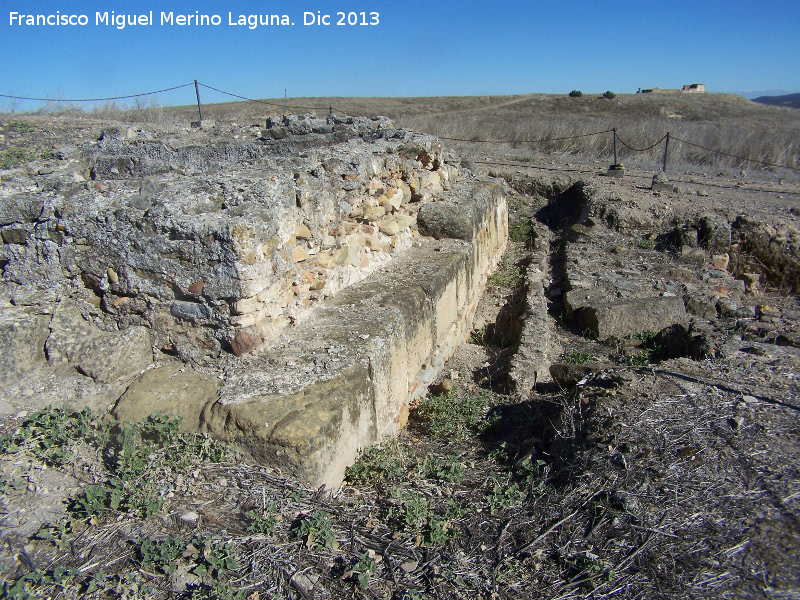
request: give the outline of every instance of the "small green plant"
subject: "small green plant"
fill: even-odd
[[[237,571],[240,567],[234,542],[223,542],[202,534],[195,536],[187,542],[182,538],[168,536],[162,539],[144,538],[138,541],[137,548],[142,565],[151,566],[165,575],[171,575],[176,572],[182,560],[187,562],[195,575],[216,585],[221,584],[221,580],[231,571]],[[228,588],[223,585],[221,589]]]
[[[639,352],[632,356],[625,357],[625,362],[630,365],[637,366],[645,366],[659,361],[664,353],[664,349],[657,332],[646,331],[630,336],[630,339],[637,339],[642,342],[639,348]]]
[[[463,480],[465,475],[465,469],[464,464],[455,457],[451,456],[440,458],[428,453],[419,467],[424,478],[439,480],[443,482],[455,483]]]
[[[19,148],[10,148],[0,152],[0,170],[5,169],[10,169],[35,159],[37,157],[27,150]]]
[[[489,507],[490,513],[495,514],[501,510],[512,507],[519,506],[526,498],[528,494],[527,490],[524,484],[514,481],[509,474],[492,476],[490,480],[490,488],[486,495],[487,503]]]
[[[377,480],[386,481],[402,477],[404,473],[399,447],[396,443],[383,446],[377,446],[365,449],[356,462],[345,470],[345,479],[352,484],[360,484],[373,482]]]
[[[359,559],[351,569],[353,573],[357,575],[357,579],[360,586],[364,589],[368,589],[370,582],[370,577],[377,572],[377,564],[368,551],[360,555]]]
[[[653,249],[655,246],[655,241],[651,239],[643,238],[635,238],[632,242],[632,246],[642,249]]]
[[[582,97],[583,93],[579,90],[573,90],[569,93],[569,97],[574,97],[572,98],[578,97]]]
[[[447,504],[443,514],[435,510],[430,499],[423,495],[411,491],[399,490],[393,490],[392,495],[396,501],[388,510],[386,517],[388,521],[407,534],[418,537],[419,541],[436,544],[440,543],[457,535],[458,531],[453,526],[452,522],[464,515],[465,509],[452,501]]]
[[[12,475],[8,477],[0,471],[0,498],[3,498],[9,492],[20,489],[26,486],[25,481]],[[4,442],[0,439],[0,447]]]
[[[34,537],[36,539],[49,541],[60,550],[63,550],[70,547],[74,534],[72,520],[66,519],[54,524],[46,524],[38,531]]]
[[[195,434],[179,434],[180,420],[157,413],[139,422],[121,424],[107,446],[107,465],[112,474],[106,482],[86,487],[81,494],[73,500],[71,507],[73,514],[84,519],[92,519],[109,510],[126,512],[145,518],[158,513],[166,502],[160,482],[166,472],[176,473],[185,470],[193,461],[204,460],[221,461],[226,455],[225,447],[206,436]]]
[[[180,537],[172,537],[168,536],[163,539],[142,538],[138,542],[138,551],[140,559],[143,565],[152,566],[164,573],[168,575],[174,573],[178,566],[177,561],[187,549],[187,543]]]
[[[295,536],[303,540],[308,548],[317,543],[327,548],[336,549],[338,545],[333,529],[333,520],[329,514],[321,510],[316,510],[309,516],[300,518],[293,529]]]
[[[47,408],[31,414],[13,434],[4,436],[0,445],[0,452],[10,454],[26,450],[49,465],[56,467],[71,463],[74,457],[70,447],[79,442],[94,442],[101,445],[107,438],[108,430],[89,409],[79,412],[70,412],[61,408]]]
[[[32,598],[47,598],[59,596],[66,598],[80,598],[81,586],[77,579],[80,575],[80,571],[76,569],[72,570],[60,567],[55,569],[46,571],[35,571],[27,574],[13,582],[5,581],[0,582],[0,598],[15,600],[20,600]]]
[[[570,364],[582,364],[593,361],[597,360],[596,356],[590,353],[582,352],[575,350],[564,353],[562,357],[562,362]]]
[[[417,418],[429,433],[435,437],[446,438],[463,438],[471,434],[479,435],[487,431],[497,423],[497,417],[486,417],[493,403],[491,394],[487,389],[478,394],[469,393],[459,398],[453,398],[446,395],[426,397],[420,401],[417,411]]]
[[[515,288],[524,282],[524,271],[522,265],[515,265],[506,257],[504,257],[497,269],[487,280],[487,284],[500,287],[504,287]]]
[[[35,131],[36,127],[24,121],[15,120],[8,123],[7,127],[12,130],[18,133],[25,133]]]
[[[192,572],[202,578],[210,577],[212,581],[218,581],[230,571],[234,571],[240,568],[234,542],[225,543],[205,536],[195,536],[186,546],[182,556],[196,564]]]
[[[530,220],[524,220],[509,228],[509,239],[514,242],[520,242],[525,243],[529,242],[533,228]]]
[[[273,500],[264,510],[257,510],[253,509],[246,512],[245,515],[251,520],[246,530],[251,533],[266,535],[273,535],[277,524],[277,519],[275,515],[277,508],[276,504]]]
[[[604,98],[609,99],[613,99],[617,96],[616,95],[614,92],[610,91],[606,91],[603,95]]]

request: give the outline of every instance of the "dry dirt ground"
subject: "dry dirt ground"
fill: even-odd
[[[454,147],[455,153],[472,161],[474,168],[509,180],[513,240],[500,272],[490,281],[471,342],[461,348],[397,441],[364,454],[337,493],[312,490],[230,451],[224,455],[208,440],[174,438],[151,449],[139,438],[147,471],[114,467],[114,457],[125,456],[124,439],[97,419],[86,425],[86,435],[65,444],[67,459],[53,461],[47,432],[79,427],[67,418],[30,425],[31,414],[3,423],[2,480],[1,597],[236,598],[695,598],[800,598],[800,398],[798,394],[800,309],[795,290],[776,282],[737,296],[735,311],[689,315],[704,346],[668,359],[667,342],[650,335],[601,343],[583,334],[564,309],[569,257],[577,256],[587,280],[685,292],[710,286],[710,253],[680,253],[667,234],[704,211],[732,219],[743,213],[796,223],[800,201],[800,180],[790,173],[748,172],[692,167],[669,174],[678,191],[652,193],[653,164],[631,169],[623,180],[605,177],[606,164],[474,144]],[[575,234],[551,220],[547,286],[551,362],[601,364],[576,385],[543,377],[531,391],[514,390],[507,374],[526,315],[523,270],[535,243],[529,233],[562,190],[579,180],[634,211],[614,228],[595,214],[592,226]],[[28,118],[34,130],[2,123],[6,143],[27,134],[32,156],[50,151],[68,135],[97,136],[103,124],[51,120],[46,126]],[[123,501],[117,508],[91,513],[87,491],[115,476],[142,475],[133,485],[154,492],[152,510],[133,509]],[[219,135],[253,135],[248,124],[229,127]],[[45,158],[30,168],[48,168]]]

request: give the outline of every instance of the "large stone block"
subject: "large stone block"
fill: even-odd
[[[602,340],[612,337],[619,338],[647,331],[656,332],[672,324],[688,325],[688,319],[682,298],[676,297],[653,297],[635,299],[614,303],[583,307],[576,315],[579,326],[585,328],[592,336]]]
[[[205,405],[217,400],[222,383],[219,378],[195,372],[179,363],[145,371],[127,390],[117,402],[112,414],[121,421],[138,421],[147,416],[159,412],[174,417],[181,417],[181,431],[198,432],[200,425],[200,415]]]

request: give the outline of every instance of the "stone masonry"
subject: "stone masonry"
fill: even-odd
[[[43,178],[19,172],[2,190],[0,263],[3,267],[0,336],[20,352],[2,357],[6,370],[1,408],[6,412],[34,404],[56,403],[112,410],[118,418],[140,418],[157,410],[181,416],[185,430],[202,430],[239,444],[259,460],[285,468],[316,485],[337,486],[359,450],[404,426],[411,401],[424,392],[458,344],[469,334],[478,298],[507,241],[507,210],[503,186],[448,163],[438,139],[398,129],[387,118],[318,118],[311,114],[271,118],[256,140],[214,139],[213,131],[186,135],[106,130],[99,140],[66,150],[58,167]]]

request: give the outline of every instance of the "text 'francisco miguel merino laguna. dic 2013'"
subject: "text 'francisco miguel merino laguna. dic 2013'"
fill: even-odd
[[[117,14],[112,11],[96,12],[93,21],[86,14],[62,14],[58,11],[51,14],[27,14],[16,12],[9,12],[9,22],[11,26],[86,26],[91,23],[96,26],[105,26],[123,29],[129,26],[152,26],[155,22],[162,26],[239,26],[255,29],[260,26],[291,26],[296,25],[288,15],[268,14],[238,14],[228,13],[227,23],[220,15],[201,14],[197,11],[193,14],[176,14],[172,12],[160,12],[160,21],[154,21],[153,11],[143,14]],[[381,20],[378,12],[336,12],[335,16],[318,12],[303,12],[303,25],[350,25],[378,25]]]

